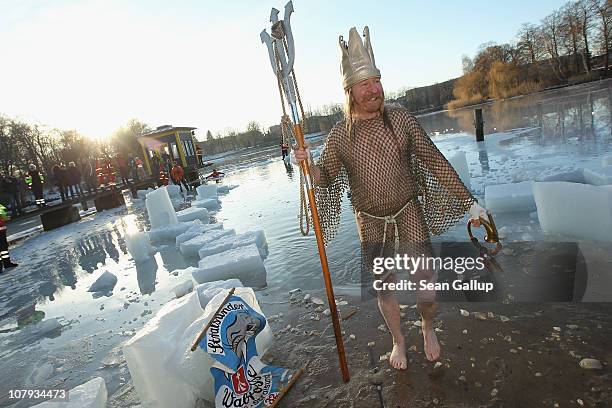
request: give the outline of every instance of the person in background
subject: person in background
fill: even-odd
[[[166,172],[162,169],[159,173],[158,185],[159,187],[166,186],[169,184],[169,180]]]
[[[138,182],[139,180],[137,169],[136,159],[135,158],[131,152],[128,157],[128,164],[132,179],[133,182]]]
[[[286,143],[282,142],[280,145],[281,149],[282,159],[284,160],[286,156],[290,155],[289,154],[289,145]]]
[[[5,180],[5,190],[9,196],[12,213],[13,217],[23,214],[22,206],[23,208],[19,186],[20,182],[18,178],[13,174],[9,174]]]
[[[152,155],[151,162],[151,168],[152,174],[158,174],[162,170],[161,165],[161,160],[158,153],[156,152]]]
[[[116,161],[119,168],[120,176],[125,187],[126,186],[127,187],[129,183],[128,174],[128,162],[125,158],[123,154],[119,152],[116,156]]]
[[[135,163],[136,167],[135,169],[137,177],[140,181],[140,179],[144,180],[146,178],[146,174],[144,169],[143,162],[139,157],[135,157]]]
[[[86,185],[89,194],[96,191],[96,183],[95,164],[92,158],[86,159],[88,160],[81,159],[80,163],[81,167],[81,173]]]
[[[44,177],[37,169],[36,164],[30,164],[28,173],[26,177],[26,182],[29,188],[32,192],[34,196],[36,205],[39,207],[41,206],[45,206],[45,201],[43,195],[43,189]]]
[[[162,150],[161,160],[163,168],[164,171],[168,173],[170,172],[171,168],[171,162],[169,154],[164,150]]]
[[[0,203],[0,258],[1,262],[0,269],[0,274],[2,271],[2,269],[12,268],[19,265],[11,261],[9,253],[9,247],[7,239],[7,230],[6,223],[10,218],[7,213],[6,208]]]
[[[27,207],[27,202],[29,194],[28,186],[25,181],[25,174],[19,169],[16,173],[17,184],[18,188],[19,199],[22,205],[22,213],[25,214],[25,207]]]
[[[53,176],[56,182],[56,186],[58,187],[60,194],[62,202],[64,202],[67,198],[67,187],[66,180],[67,178],[65,172],[59,164],[55,164],[52,168]]]
[[[174,184],[179,185],[180,189],[181,193],[182,192],[182,188],[181,184],[184,185],[187,191],[190,191],[190,188],[185,179],[184,175],[184,171],[183,169],[178,163],[174,162],[171,171],[171,177]]]
[[[82,176],[81,172],[74,162],[70,162],[68,169],[68,176],[71,187],[74,186],[75,194],[80,197],[83,193],[81,183]]]
[[[115,186],[116,184],[116,175],[114,167],[111,160],[109,156],[107,156],[103,163],[103,171],[106,177],[107,182],[108,186]]]
[[[207,177],[206,175],[206,179],[213,179],[217,181],[218,182],[221,177],[225,175],[225,173],[224,172],[220,172],[215,168]]]

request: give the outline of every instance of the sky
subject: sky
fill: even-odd
[[[69,0],[0,0],[0,114],[60,129],[73,129],[92,138],[107,137],[133,117],[152,126],[166,125],[198,127],[196,135],[202,141],[209,129],[213,134],[245,129],[249,121],[256,121],[265,128],[280,122],[281,108],[277,85],[260,32],[270,28],[270,10],[274,6],[284,14],[285,0],[171,1]],[[461,75],[461,55],[473,56],[481,43],[490,42],[512,42],[522,23],[538,21],[566,2],[553,0],[500,2],[480,1],[354,1],[295,0],[291,23],[296,52],[294,67],[305,108],[343,102],[338,35],[348,36],[349,28],[368,25],[377,65],[381,71],[383,86],[389,91],[441,82]]]

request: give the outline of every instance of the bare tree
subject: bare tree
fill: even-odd
[[[518,37],[517,47],[520,53],[523,62],[532,64],[535,66],[542,57],[543,51],[539,37],[538,27],[531,23],[524,23],[519,30]]]
[[[462,71],[464,75],[472,71],[474,67],[474,65],[472,59],[468,56],[464,54],[462,57],[461,63],[462,67]]]
[[[593,10],[597,25],[596,28],[596,40],[599,46],[600,51],[604,54],[604,71],[606,76],[608,75],[609,65],[609,56],[611,44],[610,45],[612,26],[612,5],[610,0],[590,0],[590,3]]]
[[[560,31],[561,40],[564,44],[564,48],[568,50],[573,57],[574,71],[576,74],[580,72],[581,56],[583,54],[581,36],[582,31],[580,13],[579,7],[577,3],[568,2],[560,9],[561,19]]]
[[[563,71],[561,60],[561,50],[560,33],[562,20],[560,11],[555,11],[543,19],[542,19],[540,28],[541,36],[546,54],[549,60],[550,65],[555,75],[560,82],[566,82],[566,77]]]
[[[575,3],[578,11],[579,21],[581,32],[581,38],[584,50],[582,54],[584,67],[586,72],[590,72],[592,68],[591,63],[590,38],[591,33],[594,23],[594,12],[591,0],[579,0]]]

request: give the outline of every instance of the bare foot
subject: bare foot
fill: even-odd
[[[405,342],[400,343],[394,343],[393,348],[391,354],[389,358],[390,365],[394,368],[398,370],[405,370],[407,367],[407,359],[406,355]]]
[[[440,357],[441,351],[439,343],[434,331],[433,327],[427,327],[423,324],[423,329],[424,349],[426,357],[429,361],[436,361]]]

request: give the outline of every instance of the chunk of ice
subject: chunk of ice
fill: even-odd
[[[606,241],[612,241],[612,186],[595,186],[584,184],[561,182],[543,182],[534,184],[534,194],[539,222],[543,230],[550,233],[557,233],[582,238]]]
[[[235,188],[239,186],[236,185],[218,185],[218,187],[217,191],[219,195],[224,194],[228,194],[229,192],[230,191]]]
[[[236,279],[229,279],[227,280],[221,280],[217,281],[207,282],[197,285],[194,289],[198,295],[201,307],[205,308],[212,298],[224,289],[230,289],[233,287],[237,288],[240,287],[244,287],[240,280]]]
[[[172,184],[170,184],[164,187],[167,191],[170,197],[181,197],[180,186]]]
[[[213,183],[209,184],[205,184],[201,185],[196,188],[197,200],[202,200],[210,198],[214,198],[216,199],[218,195],[218,188],[216,183]]]
[[[234,242],[234,248],[255,244],[258,248],[262,258],[266,257],[268,253],[268,245],[264,230],[262,229],[258,229],[254,230],[249,230],[241,234],[239,234]]]
[[[547,171],[540,173],[536,179],[536,181],[546,182],[559,181],[563,181],[575,183],[585,183],[584,173],[584,169],[581,168],[570,171],[562,172],[557,172],[553,174],[549,174]]]
[[[227,235],[223,237],[200,248],[198,252],[199,257],[202,258],[228,250],[233,248],[234,242],[238,236],[232,235]]]
[[[193,280],[189,279],[189,280],[185,281],[180,284],[176,285],[172,290],[177,298],[180,298],[193,291],[194,287],[194,285]]]
[[[186,329],[203,314],[197,294],[193,292],[183,297],[170,301],[165,305],[125,344],[123,351],[135,388],[142,402],[148,406],[154,407],[193,408],[196,399],[193,389],[182,379],[167,369],[172,362],[172,355],[177,352],[177,346],[181,340]],[[194,342],[195,337],[190,340]]]
[[[125,242],[128,250],[135,262],[140,262],[150,258],[155,251],[151,245],[149,241],[149,235],[145,232],[138,231],[133,233],[129,233],[125,235]]]
[[[608,155],[608,156],[603,157],[601,163],[602,166],[607,166],[612,165],[612,155]]]
[[[213,210],[217,210],[219,207],[219,202],[218,200],[215,196],[214,198],[210,198],[199,200],[195,200],[191,202],[192,207],[206,208],[207,209],[213,211]]]
[[[185,256],[191,256],[193,257],[198,256],[198,251],[203,247],[212,243],[214,243],[221,238],[227,235],[235,235],[235,232],[232,228],[227,230],[214,230],[195,237],[187,241],[180,244],[180,249],[181,253]]]
[[[203,223],[208,224],[210,220],[209,212],[206,208],[190,207],[176,213],[177,219],[181,222],[186,222],[196,220],[202,220]]]
[[[146,190],[138,190],[137,193],[137,198],[140,199],[145,199],[147,194],[156,190],[150,188]]]
[[[266,286],[266,271],[258,249],[256,245],[252,244],[247,246],[235,248],[203,258],[199,262],[198,269],[192,273],[194,280],[199,283],[236,278],[248,286],[258,288]]]
[[[148,233],[151,241],[175,240],[177,236],[183,233],[188,230],[190,226],[189,222],[185,223],[180,223],[173,225],[151,229]]]
[[[223,228],[223,223],[219,223],[209,224],[204,225],[200,220],[194,220],[191,226],[188,230],[176,237],[176,247],[180,249],[180,244],[189,240],[208,231],[218,230]]]
[[[46,319],[38,323],[33,326],[26,326],[31,327],[30,332],[39,335],[43,335],[54,332],[61,328],[62,326],[56,318],[49,318],[51,319]]]
[[[188,266],[190,267],[180,269],[176,269],[172,271],[172,274],[175,276],[183,275],[188,274],[188,276],[191,276],[191,273],[198,268],[194,266]]]
[[[214,383],[210,370],[213,361],[205,351],[199,348],[193,353],[190,349],[194,341],[201,332],[225,298],[230,289],[223,289],[207,304],[203,315],[191,324],[185,331],[176,349],[176,353],[170,360],[170,371],[189,385],[195,397],[214,402]],[[267,322],[264,328],[255,339],[258,354],[262,356],[271,346],[273,339],[272,332]],[[248,287],[237,287],[234,293],[243,299],[256,311],[265,317],[259,305],[253,289]],[[177,408],[176,403],[171,406]]]
[[[584,178],[586,183],[597,186],[606,185],[612,184],[612,166],[606,166],[601,168],[591,169],[584,169]]]
[[[155,229],[178,224],[178,220],[167,190],[163,188],[160,188],[146,195],[146,207],[148,212],[151,229]]]
[[[485,186],[485,196],[486,208],[492,212],[511,212],[534,211],[536,207],[532,191],[533,181],[522,181],[524,182],[493,185]]]
[[[96,377],[91,380],[74,388],[70,389],[67,393],[69,397],[68,401],[48,401],[35,405],[34,408],[105,408],[107,405],[107,400],[108,396],[105,382],[102,377]]]
[[[458,174],[460,178],[466,187],[470,188],[471,183],[471,179],[468,165],[465,152],[463,151],[458,151],[453,155],[448,157],[449,162]]]
[[[96,281],[92,284],[88,290],[88,292],[111,292],[116,284],[118,279],[115,275],[105,270]]]
[[[201,248],[198,252],[199,257],[202,258],[234,248],[245,246],[253,244],[257,245],[261,257],[264,258],[267,256],[267,243],[264,231],[260,229],[261,230],[251,230],[235,236],[227,236],[220,239],[218,241]]]

